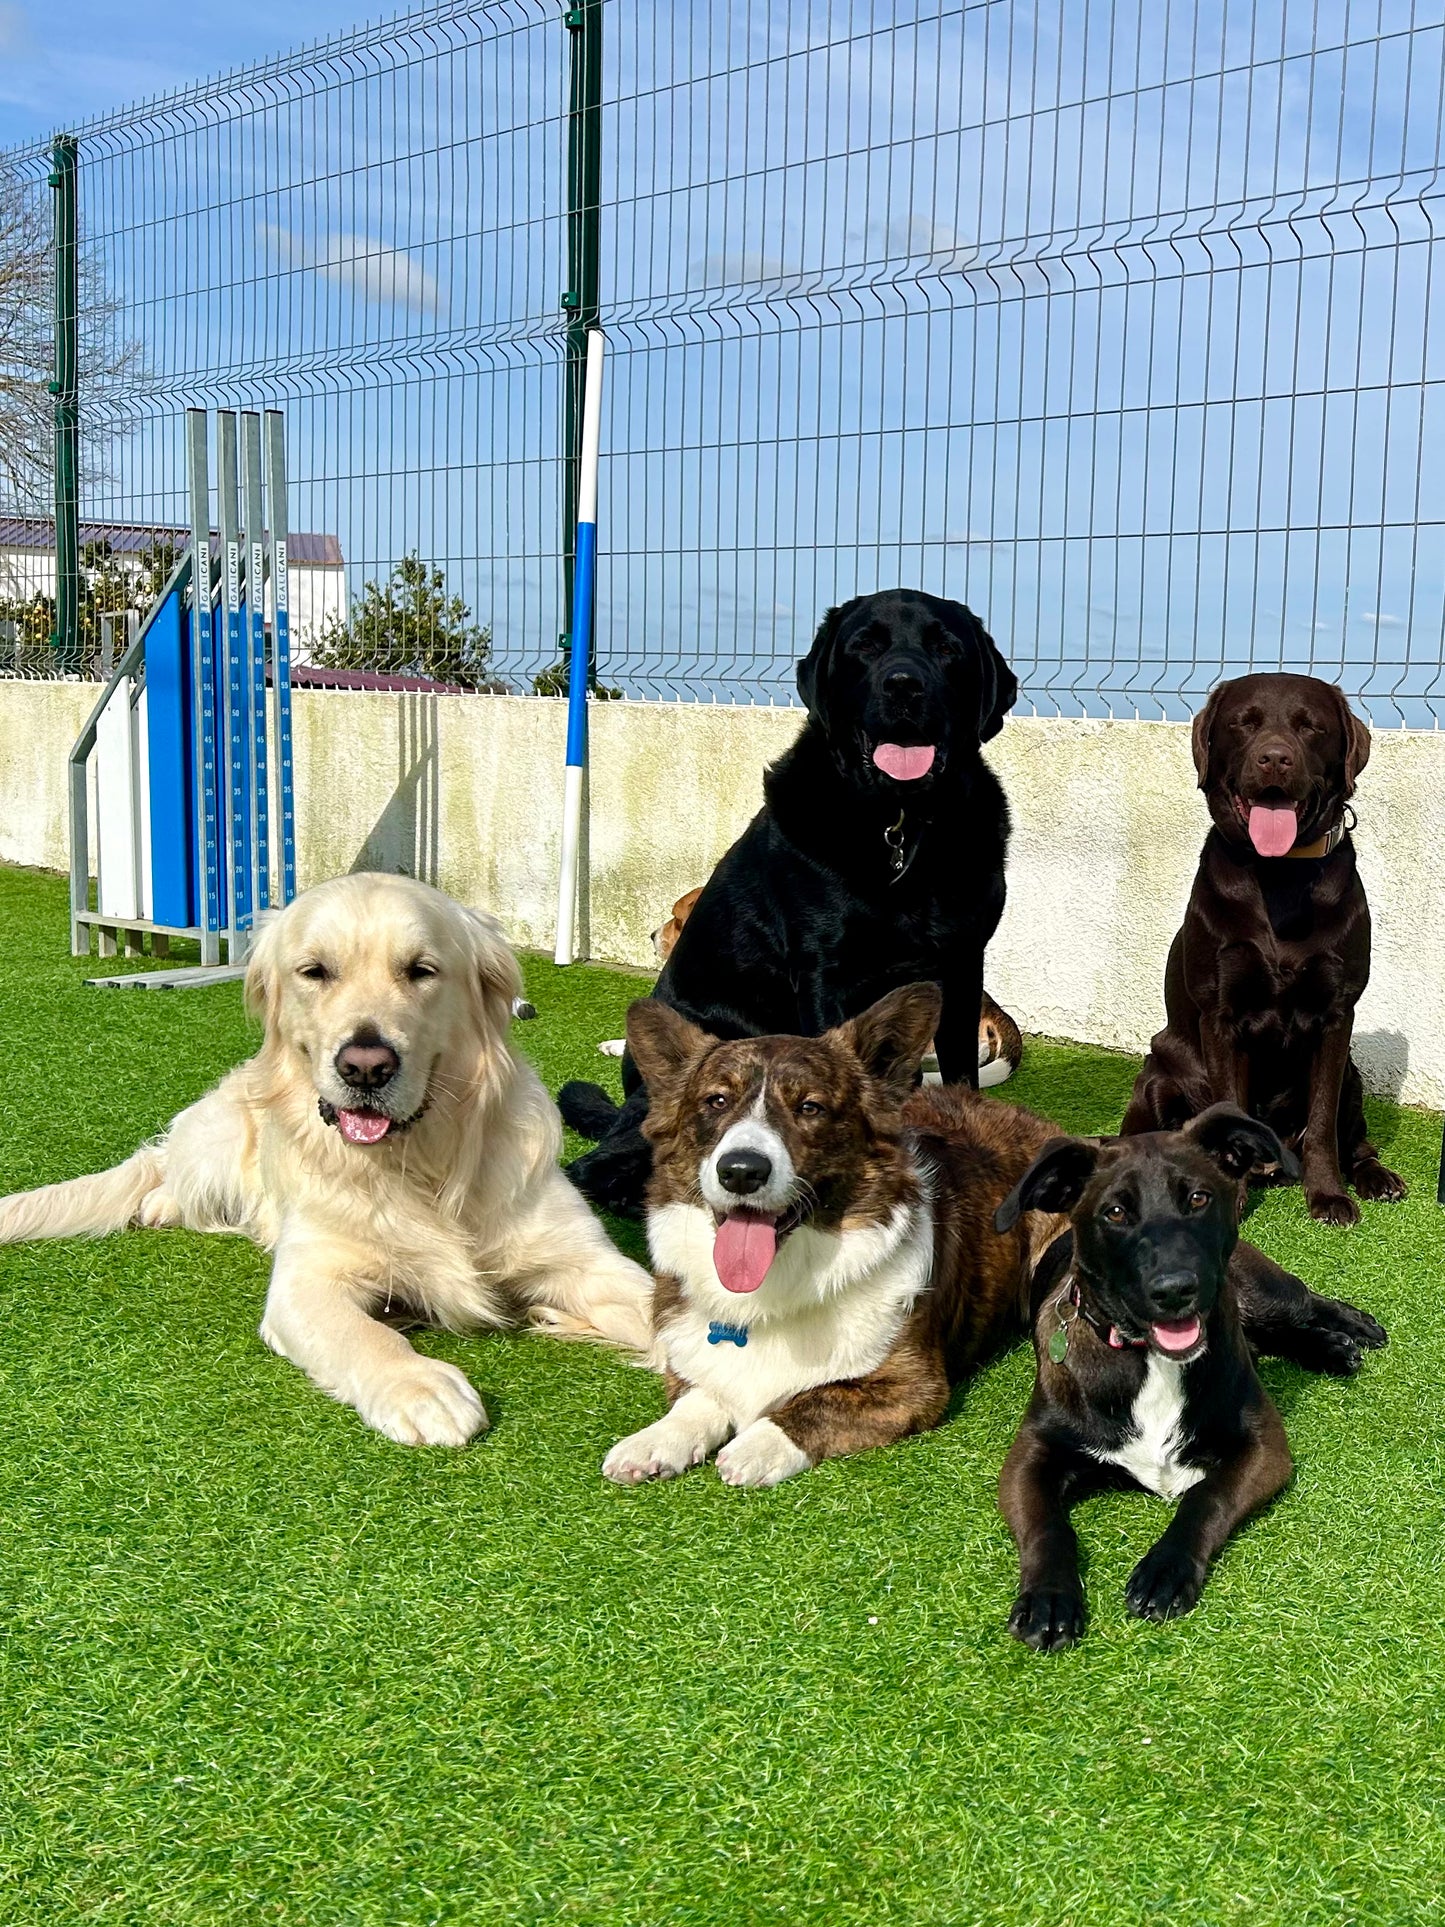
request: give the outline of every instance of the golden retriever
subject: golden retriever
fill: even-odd
[[[334,1398],[353,1406],[367,1424],[401,1443],[463,1445],[489,1422],[477,1393],[456,1366],[418,1354],[384,1318],[416,1318],[455,1331],[526,1323],[646,1352],[650,1346],[651,1278],[618,1251],[559,1168],[560,1122],[535,1073],[508,1042],[512,1000],[521,989],[517,964],[495,921],[403,876],[353,874],[316,886],[261,926],[249,961],[245,994],[265,1022],[263,1048],[128,1160],[109,1171],[0,1200],[0,1241],[108,1233],[133,1224],[243,1233],[275,1255],[260,1336]]]

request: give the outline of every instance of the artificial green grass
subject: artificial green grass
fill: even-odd
[[[1131,1927],[1135,1924],[1434,1922],[1445,1854],[1442,1610],[1442,1217],[1433,1202],[1439,1119],[1376,1105],[1372,1122],[1414,1194],[1343,1234],[1310,1224],[1297,1190],[1263,1197],[1250,1235],[1316,1285],[1370,1307],[1393,1337],[1353,1383],[1267,1366],[1299,1460],[1294,1486],[1227,1549],[1195,1615],[1162,1628],[1127,1619],[1121,1589],[1168,1513],[1146,1497],[1107,1496],[1079,1510],[1093,1624],[1074,1653],[1039,1658],[1006,1639],[1015,1557],[993,1503],[998,1470],[1031,1381],[1022,1348],[979,1376],[937,1434],[821,1468],[771,1492],[732,1492],[707,1468],[666,1486],[619,1491],[597,1473],[608,1445],[661,1411],[660,1383],[606,1352],[539,1339],[419,1340],[470,1372],[495,1423],[465,1452],[405,1450],[369,1432],[256,1340],[267,1261],[242,1241],[153,1232],[0,1252],[7,1335],[0,1373],[0,1921],[42,1923],[606,1923]],[[162,994],[87,991],[67,950],[63,882],[0,870],[0,996],[6,1051],[0,1190],[76,1174],[119,1158],[254,1046],[236,987]],[[539,1020],[518,1030],[548,1079],[616,1073],[592,1048],[619,1028],[635,977],[528,964]],[[1116,1122],[1135,1066],[1112,1053],[1035,1043],[1009,1094],[1080,1130]]]

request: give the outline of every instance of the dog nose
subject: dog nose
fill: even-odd
[[[334,1060],[337,1073],[349,1087],[361,1090],[376,1090],[387,1084],[399,1069],[400,1060],[394,1049],[382,1042],[371,1043],[352,1040],[339,1049]]]
[[[718,1159],[716,1170],[719,1181],[725,1189],[736,1195],[745,1196],[762,1189],[770,1180],[773,1170],[771,1160],[764,1154],[752,1149],[739,1148],[726,1153]]]
[[[1294,754],[1285,743],[1269,743],[1256,753],[1257,768],[1266,776],[1277,780],[1288,776],[1292,771],[1294,764]]]
[[[1191,1271],[1176,1271],[1159,1275],[1150,1283],[1149,1298],[1151,1309],[1166,1317],[1189,1314],[1197,1307],[1199,1284],[1198,1275]]]
[[[896,699],[906,699],[919,695],[922,691],[922,680],[913,670],[901,666],[890,669],[883,677],[883,686],[886,693]]]

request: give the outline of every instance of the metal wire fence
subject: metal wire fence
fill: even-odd
[[[788,701],[794,664],[827,605],[868,588],[910,583],[964,598],[986,618],[1040,711],[1181,716],[1223,672],[1293,666],[1338,679],[1377,723],[1437,724],[1445,701],[1445,331],[1438,323],[1445,0],[1038,0],[882,0],[866,9],[806,0],[603,0],[599,298],[610,349],[603,431],[598,678],[630,695]],[[182,524],[181,408],[284,406],[293,474],[292,520],[317,554],[300,639],[317,674],[384,670],[528,690],[556,659],[565,613],[562,554],[569,33],[542,0],[439,5],[77,130],[84,300],[102,323],[81,362],[82,502],[87,522],[161,529]],[[7,177],[37,182],[43,158],[17,154]]]

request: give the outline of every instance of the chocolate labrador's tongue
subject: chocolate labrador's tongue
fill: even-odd
[[[771,1217],[758,1212],[739,1209],[728,1214],[717,1228],[714,1247],[714,1263],[719,1282],[731,1293],[749,1293],[761,1286],[777,1250],[776,1221]]]
[[[1201,1333],[1201,1320],[1196,1316],[1185,1320],[1155,1322],[1151,1328],[1154,1339],[1162,1350],[1169,1353],[1184,1353],[1198,1343]]]
[[[935,758],[935,745],[902,745],[891,743],[878,743],[872,753],[872,760],[877,767],[894,780],[903,781],[917,780],[929,773]]]
[[[389,1117],[368,1111],[338,1110],[337,1123],[342,1135],[348,1142],[360,1144],[372,1144],[380,1141],[388,1132],[391,1122]]]
[[[1251,841],[1258,854],[1267,857],[1279,857],[1287,855],[1297,840],[1297,813],[1292,807],[1272,807],[1256,804],[1249,809],[1248,826]]]

